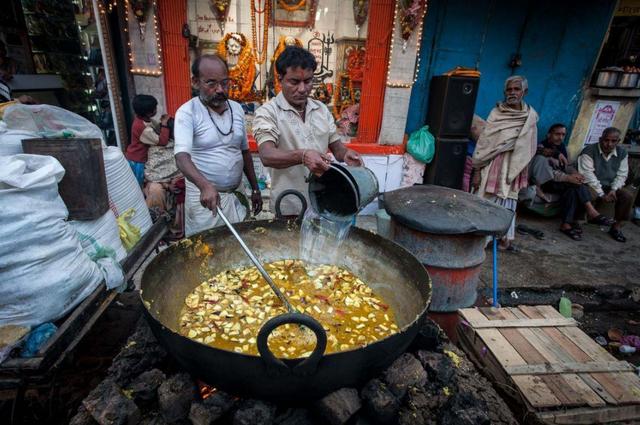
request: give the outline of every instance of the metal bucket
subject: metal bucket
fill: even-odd
[[[311,175],[309,181],[309,197],[312,208],[321,216],[330,220],[348,220],[377,197],[379,188],[377,178],[371,170],[365,167],[353,167],[332,163],[327,171],[320,176]]]
[[[454,312],[461,308],[471,307],[475,303],[482,264],[485,259],[485,252],[486,236],[477,234],[443,235],[428,233],[411,229],[392,219],[392,230],[393,240],[414,254],[427,270],[432,278],[433,291],[429,312]]]
[[[100,139],[28,139],[22,140],[23,152],[30,154],[45,155],[55,157],[65,169],[65,174],[59,185],[59,193],[69,212],[69,220],[93,220],[99,218],[109,209],[108,196],[101,143]]]

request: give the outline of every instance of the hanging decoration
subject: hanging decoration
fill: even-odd
[[[421,26],[424,15],[423,11],[426,10],[426,4],[424,4],[424,0],[399,0],[398,3],[401,9],[400,16],[401,36],[404,41],[403,44],[403,51],[406,51],[407,43],[413,32],[418,26]]]
[[[141,40],[144,40],[145,36],[146,27],[146,23],[151,4],[151,0],[132,0],[131,5],[133,13],[138,23],[139,31]]]
[[[291,46],[303,47],[302,41],[298,39],[291,36],[280,36],[279,42],[272,56],[271,61],[271,79],[273,83],[273,90],[276,96],[281,90],[280,80],[275,66],[276,60],[286,47]]]
[[[360,33],[360,29],[366,20],[368,15],[369,4],[369,0],[353,0],[353,9],[354,17],[356,28],[358,34]]]
[[[410,82],[396,81],[392,81],[390,76],[391,72],[391,66],[394,49],[394,41],[395,28],[392,34],[390,48],[389,59],[387,65],[387,87],[398,88],[411,88],[416,81],[418,76],[420,65],[420,47],[421,43],[424,17],[425,17],[427,10],[427,5],[425,1],[423,8],[422,6],[420,17],[417,22],[418,32],[416,42],[416,48],[417,56],[413,76],[413,80]],[[405,0],[397,0],[393,18],[394,26],[398,15],[398,13],[401,6],[400,3]],[[403,53],[405,52],[408,39],[410,36],[404,39],[404,30],[402,22],[400,22],[403,41]]]
[[[210,5],[215,15],[217,21],[220,27],[222,33],[224,33],[225,24],[230,10],[230,6],[231,0],[210,0]]]
[[[318,0],[278,0],[275,2],[274,19],[274,26],[291,27],[306,27],[310,29],[314,27]]]
[[[271,0],[264,0],[264,5],[261,11],[255,4],[255,0],[251,0],[251,14],[252,36],[253,46],[252,44],[253,53],[257,63],[261,65],[265,63],[267,56],[268,35],[269,21],[271,14]],[[263,16],[262,24],[263,28],[262,41],[262,46],[260,51],[258,48],[256,14],[262,14]],[[258,0],[259,4],[260,0]]]
[[[229,77],[231,81],[229,89],[229,98],[242,102],[257,100],[258,96],[253,92],[253,85],[256,74],[256,61],[252,48],[249,44],[244,34],[238,33],[227,33],[218,45],[218,53],[227,63],[229,67]]]
[[[141,52],[140,46],[134,47],[133,43],[137,45],[141,43],[135,43],[129,32],[129,14],[130,0],[124,0],[125,10],[125,23],[124,30],[127,35],[128,56],[129,60],[129,71],[134,74],[149,76],[158,76],[162,75],[162,51],[157,16],[157,7],[156,0],[150,0],[151,6],[148,10],[153,11],[153,21],[155,37],[155,44],[153,44],[153,52],[147,50],[146,54],[136,56],[135,51]],[[153,62],[148,59],[153,58]]]
[[[298,11],[302,9],[306,6],[306,0],[278,0],[278,4],[281,5],[279,6],[289,12],[293,12]]]

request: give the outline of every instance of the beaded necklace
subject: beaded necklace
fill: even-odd
[[[225,133],[218,126],[213,118],[210,110],[207,104],[200,98],[200,100],[205,107],[209,115],[211,121],[214,125],[218,132],[223,136],[227,136],[233,133],[233,125],[234,121],[233,112],[227,99],[227,102],[226,100],[227,108],[230,112],[231,116],[231,123],[229,131]]]

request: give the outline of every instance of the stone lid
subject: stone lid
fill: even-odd
[[[513,212],[496,204],[469,193],[445,187],[433,185],[417,185],[384,193],[384,205],[388,214],[398,222],[412,229],[435,234],[464,234],[501,235],[507,232],[513,216]]]

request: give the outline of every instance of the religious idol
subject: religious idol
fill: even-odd
[[[253,92],[253,85],[256,74],[256,60],[251,47],[245,36],[240,33],[227,33],[223,38],[218,45],[218,54],[227,62],[229,69],[229,76],[231,80],[229,91],[229,97],[234,100],[239,101],[250,101],[255,100],[256,96]]]
[[[279,42],[277,46],[271,59],[271,73],[273,84],[273,90],[276,95],[280,92],[281,88],[278,74],[275,65],[276,61],[279,56],[284,50],[287,46],[294,46],[303,47],[302,41],[298,39],[291,36],[280,36]]]

